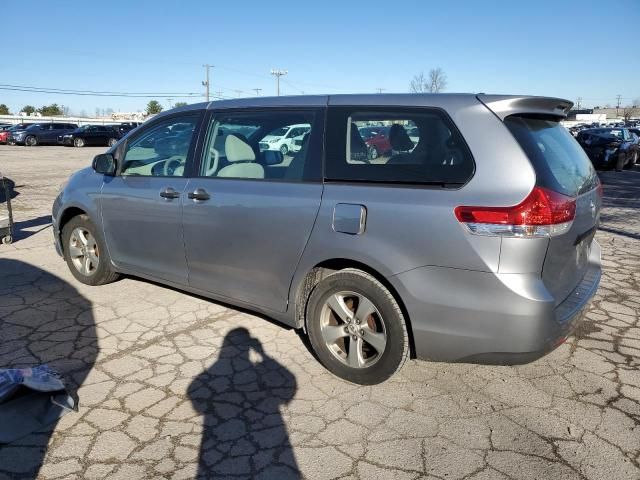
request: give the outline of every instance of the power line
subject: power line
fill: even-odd
[[[11,91],[17,91],[35,93],[43,93],[65,95],[98,96],[115,97],[134,97],[151,98],[149,97],[174,98],[198,97],[202,95],[194,92],[120,92],[85,90],[77,90],[63,89],[44,87],[37,87],[20,85],[0,84],[0,90]]]

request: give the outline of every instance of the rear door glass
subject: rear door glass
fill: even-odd
[[[420,184],[456,188],[467,182],[473,174],[475,167],[470,151],[460,133],[445,113],[438,109],[426,108],[376,107],[366,108],[332,107],[329,111],[327,151],[325,175],[326,180],[343,181]]]
[[[596,187],[598,180],[597,175],[589,159],[582,148],[566,129],[556,121],[548,119],[518,116],[510,116],[505,119],[505,124],[514,136],[529,158],[536,173],[538,185],[569,196],[575,196],[588,191]]]

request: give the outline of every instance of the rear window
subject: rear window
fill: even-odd
[[[598,182],[597,175],[589,159],[582,148],[566,129],[556,121],[543,118],[536,118],[516,116],[510,116],[505,119],[505,124],[514,136],[529,158],[536,172],[538,185],[569,196],[575,196],[595,188]]]

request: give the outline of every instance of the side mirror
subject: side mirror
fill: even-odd
[[[285,160],[283,155],[280,151],[266,150],[262,152],[264,163],[269,166],[282,164],[281,163]]]
[[[116,162],[112,154],[104,153],[95,156],[92,163],[92,168],[98,173],[108,176],[115,176],[116,170]]]

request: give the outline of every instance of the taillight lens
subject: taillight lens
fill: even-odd
[[[471,233],[482,235],[535,238],[540,237],[547,237],[559,235],[569,230],[575,217],[576,199],[561,194],[542,187],[536,186],[528,196],[518,205],[506,207],[459,206],[454,209],[456,217]]]
[[[597,189],[597,193],[600,199],[604,198],[603,197],[603,185],[599,180],[598,182]]]

